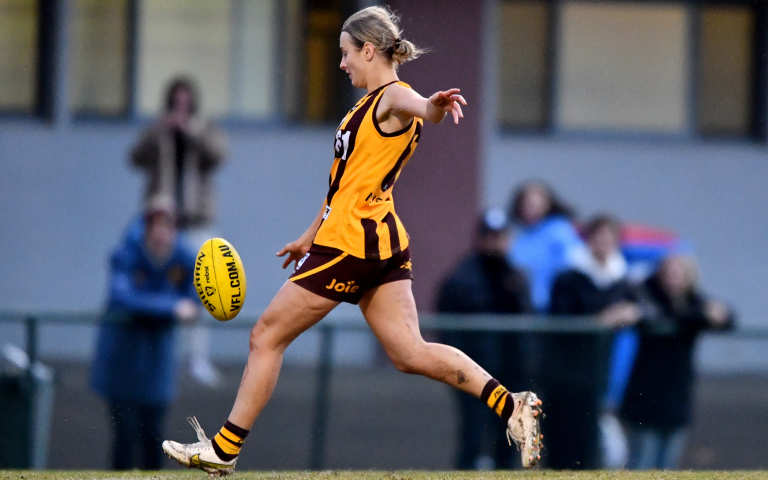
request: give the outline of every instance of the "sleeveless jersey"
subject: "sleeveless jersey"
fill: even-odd
[[[315,244],[336,248],[358,258],[384,260],[405,249],[409,243],[409,238],[394,208],[392,189],[401,171],[412,155],[419,140],[423,124],[421,119],[414,117],[410,125],[397,132],[387,133],[381,131],[376,118],[377,107],[387,87],[393,83],[409,88],[404,82],[391,82],[371,92],[358,101],[344,118],[336,131],[334,144],[335,158],[331,171],[323,221],[314,239]]]

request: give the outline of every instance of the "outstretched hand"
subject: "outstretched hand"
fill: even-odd
[[[433,94],[429,99],[432,105],[442,109],[446,113],[450,112],[453,116],[455,125],[459,123],[459,118],[463,118],[461,106],[463,103],[466,107],[467,103],[463,96],[459,95],[460,89],[455,88],[444,91],[440,91]]]
[[[278,257],[282,257],[289,253],[288,258],[286,258],[282,267],[283,269],[287,268],[290,263],[295,261],[296,262],[300,261],[306,254],[309,250],[311,246],[311,240],[308,244],[300,239],[286,245],[276,254]]]

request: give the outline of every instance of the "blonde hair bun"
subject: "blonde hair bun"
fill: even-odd
[[[399,25],[400,18],[387,7],[373,6],[359,11],[349,17],[345,22],[342,28],[342,32],[347,32],[358,49],[362,48],[365,43],[371,43],[378,52],[398,65],[408,62],[417,58],[428,51],[418,47],[411,42],[401,38],[402,30]]]

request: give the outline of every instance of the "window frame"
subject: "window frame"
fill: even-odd
[[[562,8],[570,0],[545,0],[548,10],[546,71],[548,96],[543,100],[547,109],[546,124],[540,127],[530,126],[511,126],[502,122],[497,110],[492,115],[496,132],[503,136],[579,138],[588,139],[619,139],[682,142],[711,142],[715,141],[768,144],[768,11],[752,0],[704,0],[700,2],[681,0],[585,0],[585,3],[628,4],[636,3],[665,5],[676,4],[689,8],[688,48],[686,93],[684,100],[686,107],[686,121],[683,130],[679,132],[614,131],[603,129],[570,129],[557,125],[558,98],[561,93],[557,69],[558,53],[555,48],[560,38],[560,20]],[[751,84],[750,127],[745,135],[725,135],[709,134],[699,131],[696,121],[699,90],[700,26],[704,7],[713,5],[727,5],[748,6],[754,15],[755,26],[752,57]],[[498,50],[504,25],[499,25],[499,32],[491,29],[486,41],[492,41]],[[503,94],[499,80],[501,72],[494,70],[496,76],[494,96],[499,97]],[[498,0],[498,2],[514,2],[519,0]],[[495,50],[497,59],[500,52]]]
[[[69,103],[68,92],[62,94],[67,103],[65,106],[74,123],[81,123],[90,124],[94,123],[119,124],[128,122],[138,118],[136,110],[136,57],[138,37],[137,33],[138,5],[139,0],[127,0],[126,49],[125,53],[126,59],[126,64],[123,74],[126,84],[125,99],[124,97],[125,107],[122,112],[113,114],[90,111],[76,111]],[[67,14],[67,20],[66,28],[71,28],[71,10]],[[71,59],[71,46],[68,41],[67,46],[70,50],[67,54],[67,59]],[[66,3],[71,9],[71,1]],[[69,79],[67,79],[67,87],[69,87]]]
[[[56,66],[55,55],[58,44],[58,18],[61,8],[55,0],[37,0],[38,11],[36,21],[37,40],[33,54],[36,67],[36,73],[34,79],[32,107],[29,111],[25,109],[0,109],[0,120],[17,120],[50,123],[54,120],[55,106],[55,88]]]
[[[37,0],[39,11],[37,23],[38,40],[35,53],[35,60],[38,68],[35,78],[35,102],[31,111],[0,110],[0,122],[42,124],[52,126],[56,124],[89,125],[99,124],[110,125],[145,125],[155,120],[158,114],[142,114],[138,108],[138,63],[139,21],[141,0],[128,0],[126,63],[124,74],[127,82],[125,108],[121,113],[114,114],[84,111],[77,111],[69,102],[69,78],[62,78],[69,74],[72,46],[68,40],[72,9],[71,2],[63,2],[56,0]],[[237,130],[300,128],[326,128],[337,124],[338,118],[310,122],[302,118],[297,118],[286,110],[286,91],[288,87],[282,80],[281,70],[285,67],[285,59],[276,54],[272,60],[275,85],[276,105],[274,112],[263,117],[251,117],[230,113],[213,117],[223,128]],[[276,21],[283,27],[287,19],[286,2],[276,0]],[[284,28],[277,28],[276,41],[281,43],[287,33]],[[355,89],[351,85],[338,91],[340,97],[346,97]],[[306,11],[304,2],[299,0],[303,16]],[[344,13],[351,13],[346,1]],[[334,110],[344,109],[340,103]]]

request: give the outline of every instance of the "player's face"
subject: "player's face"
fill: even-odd
[[[340,68],[347,73],[351,81],[352,85],[358,88],[365,88],[364,71],[363,73],[364,60],[361,49],[357,49],[352,40],[351,36],[346,32],[342,32],[340,36],[340,43],[341,57]]]

